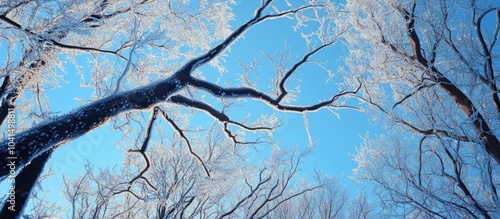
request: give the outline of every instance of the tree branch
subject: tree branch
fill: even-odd
[[[156,120],[159,107],[154,107],[153,112],[151,116],[148,124],[147,129],[143,143],[140,149],[136,150],[130,150],[127,152],[135,152],[140,153],[146,164],[146,165],[143,169],[138,175],[128,182],[129,186],[129,190],[131,188],[130,187],[136,180],[140,178],[145,180],[149,186],[153,188],[156,192],[157,191],[156,187],[153,186],[143,175],[147,172],[150,167],[150,162],[148,157],[146,154],[147,147],[151,137],[151,133],[153,126],[155,120]]]
[[[500,141],[493,133],[489,125],[470,99],[452,82],[423,56],[421,46],[420,40],[417,34],[415,26],[414,14],[416,6],[416,1],[415,1],[411,12],[404,10],[399,10],[406,22],[407,34],[412,47],[414,59],[421,65],[430,70],[425,73],[431,77],[435,78],[438,85],[441,88],[452,98],[466,116],[473,119],[473,126],[476,132],[483,141],[485,148],[491,156],[495,159],[498,164],[500,164]]]
[[[210,174],[207,167],[206,166],[200,156],[196,154],[192,148],[192,147],[189,140],[182,130],[172,119],[168,117],[167,113],[163,110],[160,109],[161,112],[163,116],[171,125],[178,134],[184,139],[187,146],[190,154],[196,158],[202,166],[207,177],[208,178],[210,178]]]
[[[279,110],[283,111],[298,112],[312,112],[317,111],[322,108],[328,106],[333,103],[341,97],[357,93],[361,87],[361,83],[355,91],[348,91],[344,90],[335,95],[329,100],[321,102],[320,103],[308,106],[297,106],[283,105],[279,103],[277,99],[273,99],[273,98],[264,93],[251,88],[224,88],[214,84],[191,77],[188,81],[189,84],[193,86],[207,91],[216,96],[224,98],[230,98],[247,97],[257,99],[267,103],[272,107]]]

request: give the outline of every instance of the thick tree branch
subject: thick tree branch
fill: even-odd
[[[352,91],[348,91],[344,90],[335,95],[329,100],[324,101],[317,104],[312,105],[308,106],[299,106],[283,105],[278,102],[278,99],[275,99],[268,95],[255,89],[243,87],[241,88],[224,88],[219,86],[202,80],[196,79],[191,77],[188,81],[189,84],[193,86],[207,91],[216,96],[224,98],[234,98],[243,97],[256,99],[265,102],[269,105],[274,108],[282,111],[299,112],[312,112],[317,111],[332,104],[340,98],[349,95],[357,93],[361,87],[360,83],[359,87]]]
[[[53,151],[49,150],[34,159],[31,164],[21,170],[21,171],[15,178],[15,190],[15,197],[13,205],[8,200],[4,203],[0,213],[0,218],[20,218],[22,212],[27,203],[31,193],[38,180],[38,178],[42,172],[48,159],[49,159]],[[14,207],[14,211],[8,208],[11,206]]]
[[[407,34],[412,47],[414,59],[421,65],[430,70],[425,73],[434,78],[440,88],[442,88],[455,102],[466,116],[473,120],[473,126],[477,134],[483,141],[486,149],[491,156],[495,159],[498,164],[500,164],[500,141],[493,133],[489,125],[470,99],[452,82],[423,56],[420,40],[417,34],[415,26],[415,16],[414,12],[416,7],[416,3],[415,1],[411,12],[404,10],[400,10],[400,12],[406,21]]]
[[[132,110],[146,109],[162,101],[164,101],[172,94],[186,85],[192,71],[198,66],[206,63],[222,52],[226,48],[238,37],[246,30],[251,27],[260,16],[263,10],[270,4],[272,0],[268,0],[264,5],[257,9],[254,18],[242,25],[220,44],[215,47],[205,54],[188,62],[185,66],[176,72],[173,76],[153,84],[116,94],[102,99],[72,111],[68,114],[43,123],[18,134],[16,137],[16,141],[18,156],[18,164],[17,169],[22,168],[35,157],[47,150],[64,144],[102,125],[107,121],[120,113]],[[6,165],[0,166],[0,180],[3,180],[8,174],[8,169]],[[8,157],[8,152],[7,148],[0,148],[0,156]],[[7,139],[4,139],[0,144],[7,145]]]
[[[252,131],[261,130],[267,130],[269,131],[273,129],[273,127],[265,127],[261,126],[253,127],[248,126],[242,123],[231,120],[226,114],[215,109],[209,105],[203,102],[190,99],[180,95],[173,95],[169,100],[174,103],[179,104],[204,111],[216,119],[223,124],[224,128],[224,132],[226,133],[228,137],[232,139],[234,144],[254,144],[263,143],[257,140],[249,142],[247,141],[243,142],[236,139],[236,135],[231,132],[228,127],[228,124],[232,124],[242,128],[246,130]]]
[[[173,93],[186,84],[176,78],[171,77],[158,83],[128,91],[119,93],[96,101],[90,104],[74,110],[67,114],[42,123],[20,133],[16,135],[16,150],[18,157],[17,170],[23,167],[32,159],[47,150],[64,144],[102,125],[111,118],[121,113],[135,109],[139,110],[149,108],[155,104],[165,100]],[[8,174],[8,169],[6,165],[0,166],[0,179],[4,179]],[[8,157],[8,151],[6,146],[0,149],[0,155],[4,157]],[[0,143],[7,146],[7,138]]]

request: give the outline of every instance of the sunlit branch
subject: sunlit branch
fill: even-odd
[[[139,43],[137,39],[137,36],[134,34],[133,40],[127,61],[125,68],[118,78],[117,82],[116,83],[116,87],[114,93],[115,93],[119,92],[122,82],[125,77],[130,70],[130,66],[132,65],[132,58],[137,48]],[[133,32],[137,31],[137,30],[139,23],[136,19],[134,19],[133,30],[134,28]],[[142,36],[141,39],[139,40],[142,40]]]
[[[19,168],[21,168],[39,154],[53,147],[57,147],[98,127],[105,123],[111,118],[122,112],[134,109],[147,109],[159,102],[165,100],[174,92],[181,88],[183,85],[180,81],[173,78],[169,78],[158,83],[123,92],[101,99],[72,111],[67,114],[38,125],[17,134],[16,137],[18,148],[18,154]],[[0,168],[0,178],[4,178],[8,173],[8,168]],[[7,157],[8,152],[7,148],[2,148],[0,152]],[[6,144],[7,139],[3,139],[2,143]],[[67,134],[67,130],[73,131]]]
[[[429,88],[435,85],[436,84],[423,84],[419,86],[413,91],[409,94],[404,97],[399,101],[394,104],[392,108],[394,109],[397,106],[402,103],[406,100],[414,95],[420,91],[425,88]]]
[[[470,140],[467,136],[463,136],[449,132],[450,131],[439,129],[420,129],[408,122],[400,118],[396,118],[388,111],[383,108],[383,107],[369,99],[364,98],[362,97],[358,97],[358,99],[376,108],[387,116],[394,119],[397,122],[404,125],[414,131],[422,135],[430,135],[446,137],[460,141],[469,142]]]
[[[17,133],[16,138],[18,146],[18,163],[17,168],[22,168],[34,158],[50,148],[55,148],[83,135],[88,132],[103,125],[109,120],[119,114],[133,110],[145,110],[165,100],[189,83],[198,88],[207,90],[217,96],[224,96],[224,92],[237,96],[261,99],[279,109],[285,111],[301,112],[308,111],[315,111],[328,106],[344,95],[356,93],[358,91],[344,91],[334,96],[329,100],[307,107],[295,106],[285,106],[281,105],[267,95],[252,89],[241,88],[243,90],[222,88],[207,82],[196,80],[191,77],[192,70],[201,65],[206,63],[217,56],[240,36],[245,31],[253,25],[261,21],[263,10],[273,1],[269,0],[264,2],[256,11],[254,17],[239,27],[221,43],[210,50],[205,54],[191,60],[182,68],[175,72],[173,76],[145,86],[122,92],[100,99],[76,109],[64,115],[47,120],[24,131]],[[8,167],[0,167],[0,179],[4,179],[8,174]],[[8,149],[4,148],[0,150],[0,156],[8,157]],[[6,145],[7,139],[3,139],[1,143]],[[178,132],[183,133],[179,128]]]
[[[124,9],[118,10],[112,13],[108,14],[102,14],[109,5],[109,4],[108,0],[103,0],[97,12],[87,17],[82,19],[81,22],[93,22],[107,19],[112,18],[118,15],[126,13],[132,10],[133,9],[129,7]],[[149,1],[151,0],[144,0],[141,2],[134,6],[136,7],[140,5],[144,5],[151,2]],[[89,27],[99,27],[99,25],[92,25]]]
[[[266,15],[257,20],[256,22],[260,22],[267,19],[273,19],[283,17],[290,14],[294,14],[304,10],[307,9],[313,8],[324,7],[324,5],[307,5],[296,9],[284,11],[282,11],[276,14]]]
[[[22,25],[12,20],[5,16],[1,15],[0,16],[0,20],[18,29],[36,37],[37,38],[41,41],[45,41],[55,46],[60,48],[73,50],[90,51],[106,53],[115,55],[125,60],[127,60],[128,59],[118,53],[118,51],[113,51],[100,49],[91,47],[77,46],[64,44],[52,39],[46,39],[39,35],[39,34],[32,32],[32,31],[22,27]],[[62,37],[66,36],[62,33]]]
[[[196,158],[202,166],[207,177],[210,178],[210,174],[208,169],[204,163],[200,156],[195,153],[188,138],[187,137],[184,133],[182,129],[170,118],[164,110],[160,109],[161,112],[166,121],[168,121],[170,124],[174,129],[184,140],[188,148],[190,154]]]
[[[231,44],[248,29],[252,26],[262,21],[258,19],[261,18],[263,10],[274,0],[268,0],[263,4],[255,12],[254,17],[239,27],[234,31],[222,42],[208,51],[207,53],[191,60],[181,68],[184,71],[179,71],[175,74],[181,74],[185,77],[190,76],[191,72],[198,67],[210,61],[216,57],[220,54]]]
[[[51,43],[56,46],[60,48],[74,50],[87,51],[91,51],[105,53],[115,55],[124,60],[128,60],[127,58],[122,55],[118,53],[118,51],[105,50],[91,47],[77,46],[72,45],[68,45],[61,43],[58,42],[54,40],[47,40]]]
[[[314,7],[319,7],[319,5],[314,5],[304,6],[294,10],[291,10],[276,14],[272,15],[262,15],[262,12],[270,5],[273,0],[267,0],[262,2],[261,6],[255,12],[254,17],[239,27],[234,31],[222,42],[213,48],[203,55],[197,58],[193,59],[183,66],[182,68],[187,70],[178,72],[179,73],[188,75],[188,73],[200,66],[207,63],[216,57],[220,54],[231,44],[247,30],[254,25],[262,22],[266,20],[285,16],[289,14],[296,13],[303,10]]]

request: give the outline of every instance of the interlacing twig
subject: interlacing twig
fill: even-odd
[[[166,121],[170,123],[170,124],[174,129],[185,141],[188,148],[190,154],[196,158],[202,166],[204,170],[207,177],[210,178],[210,174],[208,170],[208,169],[203,161],[200,156],[195,153],[188,138],[187,137],[184,133],[182,129],[172,120],[164,110],[160,109],[161,112]]]
[[[146,154],[147,147],[151,137],[151,133],[153,126],[155,120],[156,120],[159,107],[155,106],[157,107],[154,107],[153,112],[151,116],[148,124],[147,129],[143,143],[140,149],[132,150],[127,151],[130,152],[135,152],[140,153],[144,160],[146,164],[146,167],[135,177],[131,180],[129,182],[129,188],[138,178],[142,179],[151,187],[157,192],[157,188],[152,185],[147,178],[143,176],[148,170],[150,167],[150,162],[148,157]]]

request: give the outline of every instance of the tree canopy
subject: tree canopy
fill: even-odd
[[[285,0],[264,0],[251,3],[231,0],[206,1],[108,0],[58,0],[40,1],[24,0],[0,2],[0,46],[2,50],[0,122],[2,126],[0,180],[11,183],[19,209],[23,209],[31,193],[31,210],[25,217],[103,218],[115,217],[168,218],[198,217],[203,218],[346,218],[399,217],[432,218],[498,218],[498,196],[500,153],[500,103],[498,79],[498,35],[500,31],[500,5],[494,1],[402,0],[291,1]],[[326,110],[341,116],[339,109],[357,110],[369,114],[382,134],[367,133],[354,158],[359,165],[353,172],[354,178],[373,187],[373,193],[361,192],[351,201],[345,189],[335,179],[316,173],[300,178],[299,165],[314,143],[307,121],[308,114]],[[100,168],[88,163],[79,178],[64,178],[64,197],[72,206],[61,210],[55,203],[45,202],[35,188],[47,175],[41,173],[53,152],[80,137],[100,128],[108,128],[120,135],[116,143],[124,152],[122,166]],[[302,114],[309,144],[291,148],[280,144],[272,133],[285,123],[284,114]],[[9,210],[9,195],[5,196],[1,216],[19,216],[21,212]],[[252,159],[252,148],[265,144],[269,150],[258,159]],[[79,102],[61,108],[61,95],[68,95]],[[246,10],[234,11],[239,4],[247,4]],[[73,88],[65,88],[68,77]]]

